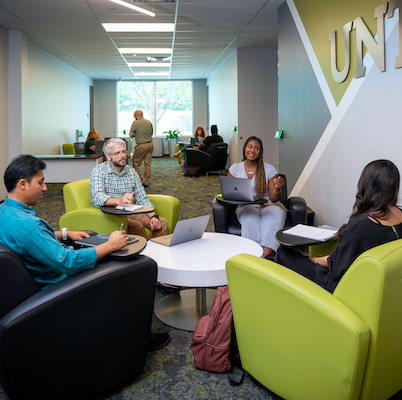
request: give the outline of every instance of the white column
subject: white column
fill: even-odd
[[[27,37],[20,31],[9,31],[9,152],[10,160],[23,152],[23,143],[24,121],[23,116],[26,115],[26,105],[24,101],[27,79]]]

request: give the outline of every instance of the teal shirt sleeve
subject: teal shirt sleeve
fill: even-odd
[[[94,268],[97,260],[96,250],[94,247],[76,250],[67,247],[59,241],[55,235],[53,229],[35,229],[28,233],[25,238],[23,252],[23,257],[27,260],[27,264],[33,272],[36,280],[43,283],[54,283],[74,274],[85,270]],[[48,223],[41,221],[45,224]]]

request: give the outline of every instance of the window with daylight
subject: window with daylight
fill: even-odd
[[[133,114],[136,109],[142,109],[144,117],[153,123],[154,131],[154,135],[158,135],[163,136],[165,131],[178,129],[182,135],[192,135],[193,131],[192,122],[192,81],[124,81],[118,83],[118,135],[123,136],[123,129],[128,135],[133,119]]]

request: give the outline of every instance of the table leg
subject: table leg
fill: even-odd
[[[193,331],[201,317],[208,314],[212,306],[213,300],[215,295],[216,289],[202,288],[197,288],[195,289],[189,289],[170,294],[162,298],[155,306],[155,314],[159,320],[168,325],[182,330]]]
[[[206,297],[206,288],[203,288],[200,287],[196,288],[196,308],[199,314],[202,315],[202,316],[207,314]]]

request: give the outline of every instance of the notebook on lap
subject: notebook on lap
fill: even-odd
[[[197,138],[192,138],[190,139],[191,141],[191,145],[194,146],[199,142],[199,139]]]
[[[224,200],[239,201],[249,202],[253,202],[254,200],[252,192],[251,180],[247,178],[239,178],[224,176],[219,176],[220,180],[221,190],[222,196]]]
[[[211,215],[205,215],[199,217],[191,218],[186,220],[178,221],[175,228],[173,233],[169,235],[149,239],[155,242],[167,246],[172,246],[193,240],[200,239],[205,231],[207,225]]]

